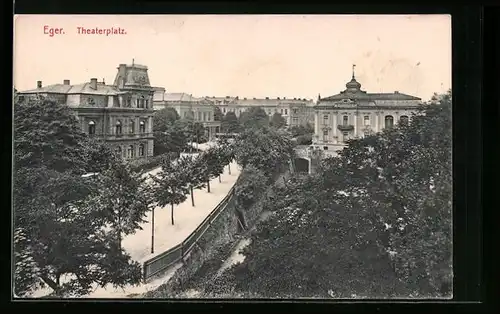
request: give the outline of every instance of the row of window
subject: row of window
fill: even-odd
[[[391,115],[387,115],[384,120],[385,122],[385,126],[386,128],[390,128],[394,126],[394,117]],[[409,119],[409,117],[405,115],[404,115],[400,117],[400,123],[408,123]],[[368,116],[364,116],[364,125],[369,126],[370,124],[370,117]],[[343,122],[342,120],[343,125],[348,125],[349,117],[345,115],[343,117]],[[324,115],[323,120],[324,120],[323,124],[328,124],[329,116],[330,115]]]
[[[126,150],[126,157],[128,158],[132,158],[136,157],[135,154],[136,151],[135,150],[134,145],[129,145]],[[145,145],[143,144],[139,144],[138,149],[138,156],[140,157],[144,157],[145,155]],[[118,145],[115,149],[115,153],[120,156],[122,156],[123,155],[122,148],[119,146]]]
[[[212,117],[211,119],[212,116],[211,112],[198,112],[197,115],[198,121],[211,121]],[[194,113],[192,110],[190,113],[188,112],[184,112],[184,118],[187,118],[189,114],[194,118]]]
[[[92,135],[95,134],[96,130],[96,125],[95,121],[92,120],[88,122],[87,128],[88,134]],[[122,134],[122,124],[120,120],[117,120],[116,124],[115,125],[115,134]],[[141,120],[139,124],[139,132],[142,133],[146,133],[146,122]],[[134,120],[130,120],[129,125],[129,133],[132,134],[135,132],[135,122]]]
[[[222,110],[223,113],[230,112],[240,113],[241,112],[246,110],[244,109],[236,109],[236,110],[232,108],[226,110],[225,106]],[[286,115],[288,115],[288,110],[287,108],[283,109],[284,108],[280,108],[280,113]],[[272,109],[267,109],[267,114],[270,115],[273,113]],[[293,109],[293,113],[297,113],[298,111],[298,109]],[[278,110],[276,107],[274,110],[274,113],[278,112]]]
[[[146,100],[144,96],[141,96],[141,97],[135,100],[135,106],[138,108],[148,108],[149,101],[147,98]],[[132,98],[130,97],[126,99],[126,107],[132,107]]]

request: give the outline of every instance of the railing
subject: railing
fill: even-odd
[[[194,246],[205,233],[213,222],[219,217],[219,215],[233,199],[236,183],[234,185],[225,197],[216,207],[202,222],[183,242],[157,256],[145,261],[143,265],[143,274],[144,280],[147,280],[178,262],[189,253]]]

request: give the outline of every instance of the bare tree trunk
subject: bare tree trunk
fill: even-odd
[[[40,278],[51,288],[53,289],[56,294],[58,294],[61,287],[54,281],[48,277],[43,275]]]
[[[171,224],[174,225],[174,205],[175,204],[171,203]]]
[[[154,252],[154,226],[155,220],[154,222],[155,215],[154,217],[155,213],[155,209],[153,206],[152,213],[152,225],[151,242],[151,254],[155,253]]]
[[[210,181],[211,180],[207,181],[207,190],[209,194],[210,192]]]
[[[192,206],[195,207],[194,199],[193,186],[191,186],[190,189],[191,198],[192,202]]]
[[[221,183],[221,175],[218,176],[219,180],[219,183]]]
[[[228,170],[230,176],[231,174],[231,168],[229,163],[228,165]]]

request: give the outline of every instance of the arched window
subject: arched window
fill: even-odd
[[[129,145],[131,146],[128,146],[127,151],[127,157],[129,158],[133,158],[134,156],[134,149],[133,145]]]
[[[96,130],[95,123],[95,122],[91,120],[91,121],[88,122],[88,134],[90,135],[94,135]]]
[[[132,134],[135,132],[135,121],[131,119],[130,122],[129,133]]]
[[[138,148],[139,154],[139,156],[144,156],[144,148],[145,148],[144,144],[140,144]]]
[[[118,120],[117,122],[116,120],[115,129],[116,132],[115,132],[118,136],[118,134],[122,134],[122,125],[120,120]]]
[[[400,124],[406,124],[404,125],[408,124],[409,120],[409,117],[405,115],[404,115],[400,117]]]
[[[115,151],[116,154],[120,156],[121,156],[122,152],[121,146],[116,146]]]
[[[140,129],[140,133],[145,133],[146,128],[145,125],[145,121],[140,121],[140,126],[139,124]]]
[[[343,116],[343,125],[348,125],[348,116]]]
[[[364,124],[365,126],[369,126],[370,124],[370,117],[368,116],[364,116]]]
[[[385,117],[385,128],[389,129],[393,127],[394,124],[394,120],[393,116],[389,115],[388,115],[386,116]]]
[[[137,99],[137,107],[140,108],[144,108],[144,96],[140,96],[142,97],[139,99]]]

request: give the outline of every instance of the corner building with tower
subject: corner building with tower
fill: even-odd
[[[41,96],[67,105],[75,115],[83,131],[92,137],[100,138],[110,145],[117,154],[127,159],[134,159],[147,158],[153,156],[153,97],[154,89],[150,84],[147,66],[132,63],[132,64],[120,64],[114,81],[112,85],[108,85],[103,81],[99,82],[96,78],[92,78],[87,82],[75,85],[71,85],[69,80],[64,80],[62,84],[55,84],[43,86],[41,81],[37,81],[37,89],[19,92],[17,96],[19,101],[23,101],[33,97]]]

